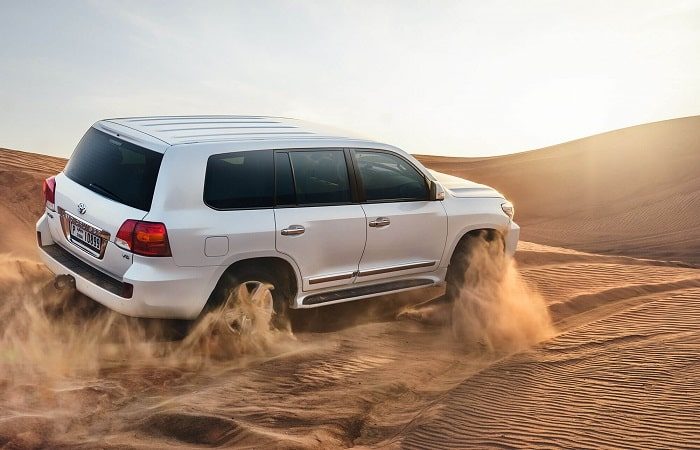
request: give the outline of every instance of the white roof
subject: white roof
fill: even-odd
[[[288,118],[259,116],[208,115],[210,116],[162,116],[107,119],[100,122],[107,124],[111,123],[135,130],[171,145],[210,142],[274,140],[316,140],[314,139],[365,141],[367,140],[351,136],[351,133],[321,125]]]

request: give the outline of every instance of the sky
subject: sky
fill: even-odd
[[[0,147],[68,157],[87,127],[102,118],[153,115],[213,114],[247,114],[293,117],[343,128],[365,137],[396,145],[412,153],[458,156],[489,156],[539,148],[606,131],[649,122],[700,114],[700,0],[686,1],[543,1],[425,1],[331,0],[303,1],[34,1],[0,0]]]

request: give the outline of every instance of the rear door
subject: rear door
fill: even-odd
[[[277,250],[292,257],[299,267],[303,281],[303,289],[307,291],[326,287],[348,285],[354,281],[366,239],[366,219],[363,209],[353,196],[351,172],[348,171],[350,154],[342,149],[283,150],[275,153],[276,179],[276,204],[275,213]]]
[[[352,152],[357,170],[361,202],[367,218],[366,224],[367,240],[364,253],[360,262],[358,282],[436,270],[444,250],[447,234],[447,216],[441,201],[430,201],[428,182],[424,175],[406,159],[393,151],[357,149]]]
[[[59,224],[51,229],[54,240],[76,256],[94,266],[121,279],[131,263],[131,253],[115,246],[114,239],[121,225],[128,219],[142,219],[150,209],[163,154],[140,146],[91,127],[81,140],[69,161],[63,173],[56,177],[56,212]]]

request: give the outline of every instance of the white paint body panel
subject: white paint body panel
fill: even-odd
[[[41,252],[47,267],[57,274],[69,274],[75,277],[77,289],[115,311],[132,316],[193,319],[197,317],[224,271],[234,263],[260,257],[280,259],[293,270],[299,288],[290,303],[293,308],[306,308],[372,297],[368,294],[316,305],[302,303],[308,296],[396,281],[421,280],[434,284],[443,284],[452,252],[460,238],[469,231],[484,228],[498,229],[505,236],[507,252],[513,254],[520,230],[502,211],[503,196],[489,187],[428,171],[412,156],[390,145],[323,131],[295,120],[252,116],[199,116],[114,119],[99,122],[93,127],[163,154],[150,212],[140,211],[105,198],[69,180],[62,173],[57,176],[56,204],[74,214],[80,201],[87,205],[85,220],[109,232],[111,237],[102,260],[98,260],[66,241],[56,212],[47,211],[37,223],[43,245],[59,245],[90,266],[119,281],[133,285],[133,297],[127,300],[100,288]],[[219,211],[204,205],[203,190],[207,160],[211,155],[236,151],[316,148],[387,149],[410,161],[430,180],[438,179],[446,194],[444,201],[404,202]],[[117,247],[113,241],[118,228],[127,218],[165,223],[173,257],[150,258],[134,255]],[[435,264],[362,276],[362,272],[428,262]],[[304,226],[304,234],[283,236],[282,230],[292,225]],[[378,228],[370,227],[369,222],[380,217],[389,218],[390,225]]]
[[[308,207],[278,208],[274,210],[277,225],[276,242],[276,250],[296,261],[303,283],[302,291],[316,290],[329,287],[347,285],[353,283],[366,240],[366,217],[360,204],[347,205]],[[282,230],[293,225],[302,226],[305,230],[302,235],[281,235]],[[340,277],[340,279],[328,281],[321,281],[322,279]]]
[[[371,275],[362,275],[367,271],[388,270],[392,268],[414,264],[425,264],[434,262],[433,266],[402,270],[400,274],[414,274],[436,270],[443,254],[447,235],[447,217],[441,201],[419,201],[415,202],[378,203],[362,205],[367,217],[367,241],[359,268],[361,281],[369,281],[387,278],[390,272]],[[368,223],[379,218],[385,218],[390,221],[389,225],[382,227],[370,227]]]

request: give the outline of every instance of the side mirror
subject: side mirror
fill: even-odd
[[[443,201],[445,198],[445,192],[442,186],[438,183],[432,180],[429,180],[430,188],[430,201]]]

